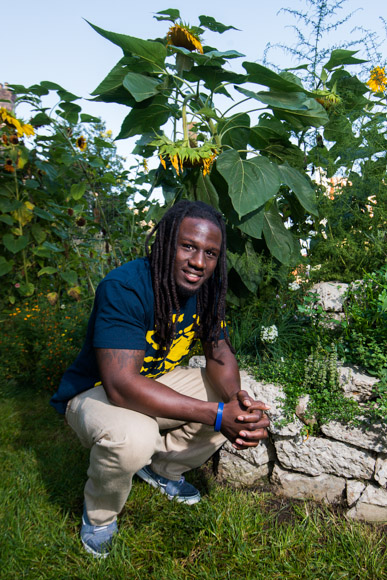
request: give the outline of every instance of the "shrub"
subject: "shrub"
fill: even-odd
[[[30,386],[38,390],[55,390],[65,369],[71,364],[81,348],[86,329],[87,320],[89,315],[89,305],[81,302],[68,303],[57,306],[52,306],[39,295],[36,299],[29,299],[11,311],[2,313],[2,336],[0,340],[0,368],[1,374],[6,380],[11,381],[22,387]]]
[[[342,354],[346,361],[363,366],[371,374],[380,376],[387,371],[387,266],[378,271],[370,274],[365,274],[363,281],[352,286],[347,293],[344,309],[346,318],[342,325],[343,329],[342,346]]]

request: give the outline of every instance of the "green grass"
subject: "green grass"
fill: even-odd
[[[29,390],[22,392],[9,384],[2,391],[0,402],[1,473],[0,482],[0,578],[6,580],[36,579],[43,580],[104,580],[108,579],[151,580],[258,580],[329,579],[372,580],[387,579],[386,526],[347,522],[340,512],[314,503],[281,499],[260,488],[248,491],[234,490],[215,481],[208,468],[197,470],[188,477],[202,492],[203,500],[195,506],[186,506],[170,502],[143,482],[135,480],[132,493],[120,518],[120,531],[110,557],[102,561],[94,559],[83,551],[79,539],[79,529],[83,490],[88,462],[88,452],[82,448],[71,431],[49,406],[47,394],[35,394]]]

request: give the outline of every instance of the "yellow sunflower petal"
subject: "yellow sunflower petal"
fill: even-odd
[[[167,34],[167,44],[185,48],[188,50],[192,51],[196,50],[202,54],[203,54],[203,48],[201,43],[199,39],[189,31],[186,27],[176,24],[170,28]]]
[[[170,157],[171,163],[174,168],[176,171],[177,175],[179,175],[179,158],[177,154],[173,155],[175,156]]]
[[[371,70],[370,77],[366,84],[375,93],[384,91],[386,87],[387,83],[387,78],[385,74],[385,67],[381,67],[377,66]]]

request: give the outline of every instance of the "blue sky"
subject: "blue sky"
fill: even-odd
[[[97,34],[87,23],[85,19],[105,29],[142,38],[152,38],[165,35],[169,23],[155,21],[153,13],[169,8],[178,8],[184,20],[192,24],[198,24],[198,15],[203,14],[212,16],[225,24],[235,26],[239,31],[232,30],[221,35],[209,32],[204,35],[205,42],[222,50],[234,49],[245,54],[249,61],[261,60],[266,44],[279,42],[295,44],[295,36],[288,26],[296,22],[288,14],[278,13],[281,8],[291,6],[295,9],[302,9],[305,5],[305,0],[246,0],[242,1],[198,0],[190,3],[179,0],[164,2],[149,0],[145,2],[129,0],[67,0],[61,3],[51,0],[17,0],[17,13],[7,26],[2,27],[2,57],[0,82],[29,85],[45,80],[55,81],[68,90],[86,99],[121,57],[121,50]],[[362,0],[347,0],[341,12],[342,16],[354,10],[360,9],[351,20],[351,24],[340,31],[340,40],[350,38],[352,29],[356,26],[363,26],[382,35],[384,29],[378,18],[382,13],[384,4],[377,0],[367,0],[367,7]],[[116,135],[127,112],[123,106],[82,101],[83,110],[101,117]],[[292,64],[281,52],[272,53],[272,60],[284,67]],[[122,155],[129,154],[131,147],[122,141],[118,149]],[[338,38],[332,34],[332,44]]]

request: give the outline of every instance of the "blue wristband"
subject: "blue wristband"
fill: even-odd
[[[221,428],[224,404],[223,402],[219,402],[217,412],[216,419],[214,427],[214,430],[215,432],[219,432]]]

